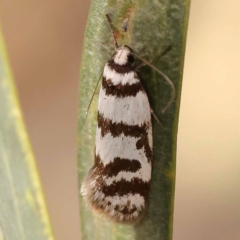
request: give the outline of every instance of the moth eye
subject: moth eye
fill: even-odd
[[[130,54],[126,57],[128,57],[128,61],[129,63],[133,63],[134,62],[134,58],[133,54]]]

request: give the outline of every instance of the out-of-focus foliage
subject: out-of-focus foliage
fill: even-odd
[[[20,108],[6,51],[2,36],[0,31],[0,240],[54,240],[52,232],[39,179],[34,158],[23,121]]]

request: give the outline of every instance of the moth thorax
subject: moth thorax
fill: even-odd
[[[133,51],[127,46],[125,45],[121,47],[117,49],[116,48],[116,52],[113,58],[114,62],[117,64],[121,65],[130,64],[128,63],[133,64],[134,60],[134,58]]]

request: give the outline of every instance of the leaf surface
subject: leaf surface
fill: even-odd
[[[96,0],[92,2],[85,34],[84,49],[82,60],[79,93],[79,112],[78,155],[79,187],[87,171],[93,166],[97,110],[97,97],[95,97],[85,123],[85,114],[96,84],[102,72],[104,66],[114,51],[113,38],[105,14],[109,13],[112,19],[119,45],[124,44],[131,46],[135,53],[149,61],[170,78],[175,87],[176,93],[174,102],[163,115],[162,111],[171,97],[171,88],[164,78],[155,71],[147,66],[141,68],[138,73],[149,98],[151,106],[163,126],[158,125],[153,117],[153,135],[154,153],[150,201],[146,214],[140,223],[134,226],[127,226],[111,223],[92,214],[80,195],[81,226],[83,239],[114,240],[130,240],[134,239],[141,240],[149,239],[154,240],[172,240],[172,234],[175,176],[177,131],[179,111],[184,58],[188,16],[190,1],[186,0],[136,1],[104,1]],[[121,27],[125,23],[128,18],[128,31],[124,34]],[[161,53],[171,45],[171,50],[161,57]]]

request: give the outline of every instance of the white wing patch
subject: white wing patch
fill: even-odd
[[[117,85],[121,83],[123,85],[124,85],[128,83],[130,85],[135,84],[139,82],[139,79],[134,76],[136,75],[133,71],[128,73],[122,74],[117,73],[116,71],[111,69],[107,64],[104,69],[103,76],[108,80],[110,79],[112,81],[113,85]]]
[[[123,123],[129,125],[140,125],[140,126],[146,122],[151,122],[151,114],[150,107],[147,96],[145,92],[139,91],[136,96],[132,97],[117,98],[116,96],[106,95],[105,90],[101,88],[99,96],[98,109],[99,113],[103,115],[106,119],[110,119],[113,123]]]
[[[137,149],[136,146],[137,142],[140,138],[131,137],[127,137],[122,134],[120,136],[116,137],[112,137],[111,133],[106,134],[104,137],[101,137],[101,129],[97,128],[96,143],[96,155],[99,155],[102,160],[102,162],[104,166],[112,162],[117,157],[125,159],[135,159],[139,161],[144,169],[148,167],[145,165],[149,165],[147,157],[145,156],[144,149]]]

